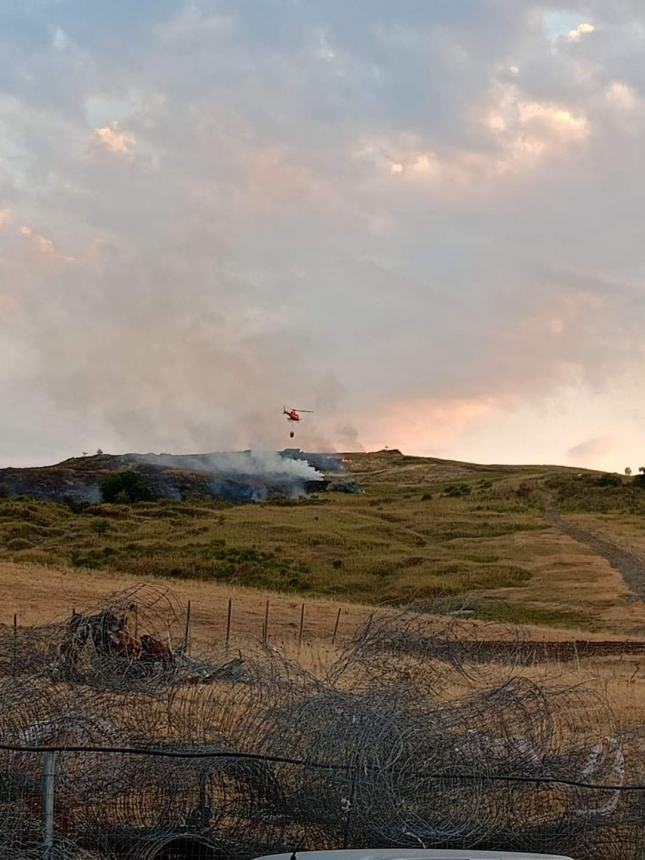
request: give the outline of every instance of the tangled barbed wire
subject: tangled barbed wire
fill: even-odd
[[[385,846],[554,850],[584,858],[637,860],[645,842],[645,794],[629,785],[642,781],[645,734],[636,727],[622,731],[600,692],[554,675],[547,684],[522,671],[524,659],[512,660],[512,636],[504,644],[509,659],[477,651],[482,632],[475,625],[435,614],[387,613],[369,621],[321,670],[315,672],[268,644],[247,642],[235,657],[212,649],[188,656],[180,608],[171,592],[154,584],[118,593],[62,621],[27,629],[0,631],[0,850],[3,857],[41,857],[46,839],[50,858],[246,857],[296,848]],[[49,802],[43,778],[44,750],[57,750]]]

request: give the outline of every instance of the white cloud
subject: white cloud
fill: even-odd
[[[55,29],[52,40],[52,43],[55,48],[59,50],[63,50],[69,47],[70,43],[69,39],[67,34],[59,27]]]
[[[316,55],[322,60],[329,63],[333,63],[337,58],[337,54],[330,44],[325,33],[321,33],[318,40],[318,44],[316,52]]]
[[[72,263],[77,261],[75,257],[60,253],[55,244],[51,239],[44,235],[35,231],[30,226],[22,224],[19,228],[19,234],[26,240],[28,240],[30,247],[35,251],[38,256],[49,258],[56,262]]]
[[[157,29],[162,42],[169,43],[194,42],[208,38],[227,37],[235,33],[235,25],[233,16],[228,15],[207,14],[199,8],[199,4],[195,2],[188,2],[175,17],[161,24]],[[178,8],[183,4],[177,4]]]
[[[21,225],[19,232],[23,236],[31,241],[32,246],[40,253],[48,256],[52,256],[56,254],[56,249],[53,242],[48,238],[41,234],[34,232],[33,229],[26,225]]]
[[[134,147],[135,141],[133,136],[120,128],[119,124],[115,122],[100,128],[94,128],[92,135],[94,140],[103,147],[113,153],[120,155],[129,155]]]
[[[568,32],[567,37],[568,41],[573,42],[578,42],[585,36],[595,31],[595,26],[588,22],[584,22]]]
[[[452,148],[439,152],[432,143],[411,132],[400,134],[395,138],[364,141],[356,150],[357,157],[370,162],[380,171],[384,170],[408,182],[427,183],[457,192],[474,185],[486,187],[494,191],[501,176],[521,174],[535,169],[550,158],[565,157],[571,148],[583,144],[590,134],[590,123],[583,111],[570,109],[559,104],[528,99],[514,83],[496,88],[492,108],[483,117],[484,130],[480,149]],[[497,148],[490,149],[491,134]]]
[[[609,104],[622,110],[627,111],[632,111],[641,105],[641,100],[635,89],[624,82],[614,81],[609,85],[605,91],[605,97]]]

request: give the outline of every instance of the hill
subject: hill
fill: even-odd
[[[645,610],[643,606],[645,538],[645,490],[635,481],[606,481],[600,473],[547,466],[482,465],[406,456],[394,450],[374,453],[339,455],[347,475],[320,476],[360,489],[360,493],[279,494],[259,504],[241,505],[195,493],[192,498],[123,504],[54,503],[22,498],[0,499],[0,560],[21,565],[45,565],[100,572],[214,582],[374,604],[428,603],[440,597],[454,610],[467,605],[477,618],[637,635],[645,631]],[[130,464],[86,459],[51,468],[78,470],[99,467],[112,472]]]
[[[125,500],[159,500],[221,499],[240,503],[289,498],[330,490],[353,491],[352,487],[343,481],[330,481],[320,469],[332,475],[344,470],[340,460],[334,456],[322,454],[303,454],[295,449],[281,452],[240,452],[179,455],[165,454],[131,454],[111,455],[100,452],[93,456],[72,458],[51,466],[28,468],[0,468],[0,497],[26,496],[41,501],[89,504],[111,500],[120,490],[125,491]],[[130,478],[136,476],[136,498],[126,487],[119,484],[119,477],[125,474]],[[108,496],[108,488],[114,491]]]

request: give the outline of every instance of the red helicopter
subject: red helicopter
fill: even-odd
[[[283,413],[286,417],[288,422],[292,423],[301,421],[301,413],[313,414],[313,410],[295,409],[296,408],[287,409],[286,406],[283,406]],[[294,438],[295,434],[294,431],[290,431],[290,438]]]

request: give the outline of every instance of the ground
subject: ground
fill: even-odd
[[[549,467],[485,466],[403,456],[393,451],[376,454],[346,455],[347,467],[362,489],[362,495],[325,494],[298,502],[234,506],[210,501],[145,503],[136,505],[96,505],[77,512],[66,506],[24,500],[0,500],[0,623],[27,626],[69,616],[74,609],[82,611],[112,592],[151,578],[172,588],[185,612],[190,600],[192,645],[196,653],[225,643],[229,600],[232,607],[230,646],[265,637],[270,645],[281,643],[308,668],[326,664],[360,625],[394,605],[440,606],[443,612],[467,610],[461,630],[496,643],[515,638],[514,623],[524,624],[520,637],[531,642],[570,643],[519,671],[533,679],[587,686],[606,692],[617,716],[632,727],[645,720],[645,677],[642,634],[645,629],[645,489],[633,482],[605,483],[600,474]],[[603,650],[610,639],[621,643],[618,654]],[[300,641],[300,619],[304,604],[304,622]]]
[[[440,599],[447,610],[466,608],[477,618],[625,637],[645,632],[645,607],[638,585],[645,586],[645,488],[624,480],[620,486],[604,485],[599,474],[555,467],[483,466],[382,452],[345,455],[346,465],[362,489],[362,495],[325,494],[302,501],[236,505],[208,501],[143,503],[138,505],[96,505],[78,513],[68,507],[25,500],[0,500],[0,586],[7,597],[4,611],[38,612],[38,605],[66,614],[55,593],[64,584],[65,603],[91,592],[110,590],[117,581],[163,576],[188,593],[216,594],[225,605],[230,587],[252,587],[272,594],[271,616],[277,623],[284,606],[284,624],[297,625],[302,597],[330,609],[311,611],[311,623],[332,627],[336,610],[330,599],[345,601],[347,618],[368,613],[368,606],[416,603],[423,606]],[[605,550],[573,533],[568,524],[601,539]],[[253,610],[254,623],[261,631],[265,600],[257,598],[262,606]],[[21,597],[16,597],[15,580],[21,583]],[[626,571],[624,555],[632,559]]]

